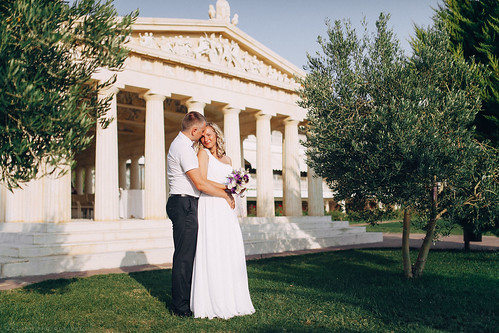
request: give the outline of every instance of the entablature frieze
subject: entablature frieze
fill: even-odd
[[[186,35],[177,34],[156,36],[151,32],[145,32],[132,35],[127,45],[134,56],[144,59],[140,69],[153,70],[152,59],[156,59],[176,65],[199,68],[205,71],[240,78],[247,81],[251,81],[281,89],[294,92],[298,87],[293,75],[285,72],[267,63],[261,58],[242,48],[236,41],[225,38],[222,34]],[[132,66],[134,61],[129,61]]]
[[[262,97],[290,104],[294,104],[298,98],[295,87],[284,89],[275,85],[271,85],[261,80],[256,79],[252,80],[243,77],[231,75],[227,72],[217,71],[211,68],[204,68],[195,63],[181,62],[174,62],[170,60],[150,57],[146,58],[139,54],[131,52],[125,69],[181,81],[198,84],[240,93]]]

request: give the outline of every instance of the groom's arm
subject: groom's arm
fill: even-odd
[[[236,208],[235,207],[235,203],[233,197],[227,193],[226,193],[224,189],[219,188],[203,177],[201,173],[199,168],[195,168],[190,170],[186,172],[187,175],[193,183],[198,190],[209,195],[224,198],[228,202],[232,209]]]
[[[207,181],[209,182],[216,187],[220,189],[226,190],[227,188],[228,187],[224,184],[223,184],[209,180]]]

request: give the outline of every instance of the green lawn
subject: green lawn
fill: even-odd
[[[400,250],[352,250],[268,259],[248,262],[249,285],[254,305],[257,311],[254,315],[234,318],[230,320],[184,319],[169,315],[171,270],[162,270],[125,274],[116,274],[42,282],[20,289],[0,292],[0,332],[255,332],[496,332],[499,325],[498,311],[499,287],[499,260],[497,252],[431,251],[424,276],[418,280],[406,280],[402,275]]]

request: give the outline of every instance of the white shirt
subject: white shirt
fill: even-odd
[[[181,132],[180,132],[170,145],[167,157],[167,172],[170,189],[170,194],[184,194],[196,197],[199,197],[200,193],[185,172],[199,167],[198,159],[193,148],[193,142]]]

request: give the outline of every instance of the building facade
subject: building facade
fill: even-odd
[[[94,132],[95,138],[90,147],[77,155],[72,180],[69,172],[62,178],[47,177],[32,182],[23,189],[10,192],[2,188],[0,206],[0,220],[6,222],[62,222],[85,216],[98,221],[111,221],[135,217],[153,220],[167,219],[165,207],[168,196],[168,186],[166,178],[166,155],[169,145],[180,129],[181,118],[189,111],[198,111],[220,126],[224,132],[228,154],[232,159],[234,168],[245,167],[243,141],[251,136],[256,144],[252,166],[256,170],[255,185],[250,193],[256,204],[256,215],[262,217],[275,216],[274,170],[271,144],[273,132],[280,132],[282,138],[281,197],[284,216],[302,216],[302,181],[300,175],[300,164],[304,165],[302,151],[299,141],[299,127],[305,119],[306,111],[296,104],[298,86],[294,78],[303,76],[304,72],[267,48],[237,28],[237,14],[231,18],[228,1],[218,0],[215,8],[210,7],[208,20],[139,18],[133,26],[133,32],[127,43],[130,53],[123,71],[114,73],[104,70],[94,74],[93,80],[103,81],[115,74],[117,78],[115,84],[105,91],[100,92],[102,98],[112,95],[112,103],[107,115],[115,120],[105,129],[97,125]],[[306,196],[309,215],[324,215],[322,180],[308,172]],[[140,185],[139,161],[143,158],[144,183]],[[239,214],[246,217],[246,203],[242,202]]]
[[[248,218],[245,199],[237,203],[246,255],[253,255],[382,241],[382,233],[366,233],[365,227],[350,227],[347,221],[333,221],[324,214],[323,183],[303,162],[303,150],[300,144],[299,126],[303,124],[306,112],[297,106],[296,77],[304,76],[303,72],[247,35],[236,27],[237,17],[231,17],[227,0],[217,0],[217,9],[210,7],[208,20],[193,20],[142,18],[136,21],[128,45],[130,54],[123,72],[113,73],[103,70],[94,75],[93,80],[104,81],[114,74],[118,75],[113,86],[99,93],[102,98],[112,97],[112,104],[106,116],[115,119],[104,129],[98,124],[93,132],[95,139],[87,149],[76,156],[75,168],[57,178],[57,173],[34,180],[12,193],[0,185],[0,279],[16,277],[142,265],[170,265],[174,251],[171,221],[167,218],[165,208],[168,197],[166,158],[168,147],[180,129],[181,120],[188,111],[199,111],[224,130],[227,154],[232,158],[234,168],[250,167],[254,173],[247,197],[256,208]],[[308,216],[302,216],[302,201],[306,201]],[[280,203],[278,215],[275,210],[275,201]]]

